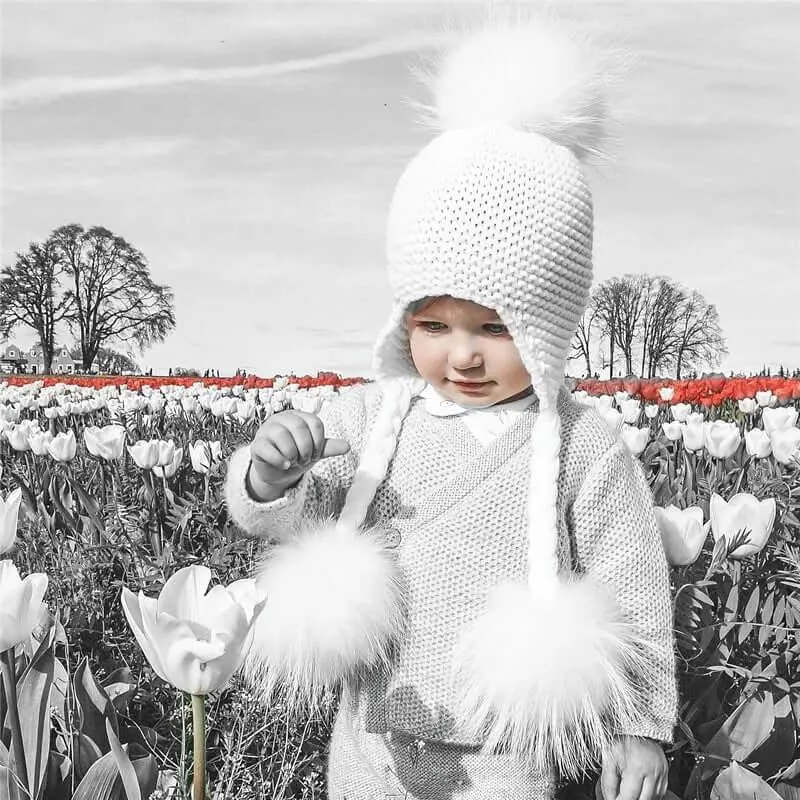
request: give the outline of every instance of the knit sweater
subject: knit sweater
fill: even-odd
[[[383,526],[395,547],[408,592],[408,623],[403,641],[399,643],[391,671],[376,668],[348,686],[368,732],[400,731],[424,739],[463,745],[481,744],[464,736],[454,721],[450,668],[453,649],[462,630],[483,611],[487,591],[502,578],[525,582],[528,553],[526,518],[531,429],[539,408],[535,401],[486,447],[471,432],[462,415],[434,416],[426,411],[424,398],[415,398],[402,426],[395,456],[370,508],[366,524]],[[669,573],[653,509],[653,499],[642,468],[594,409],[579,403],[563,388],[558,401],[562,429],[558,493],[559,559],[560,571],[586,572],[612,587],[623,614],[652,645],[661,679],[646,688],[649,698],[646,715],[630,722],[619,732],[672,743],[677,709],[677,698]],[[270,540],[282,539],[308,521],[339,514],[370,428],[383,401],[379,383],[356,386],[333,399],[320,412],[327,436],[348,440],[352,449],[344,456],[319,460],[292,489],[274,501],[259,504],[244,488],[250,448],[244,445],[231,456],[225,494],[231,516],[248,533]]]

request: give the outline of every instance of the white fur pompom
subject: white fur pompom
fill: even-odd
[[[341,681],[361,669],[389,661],[391,644],[402,633],[405,617],[405,605],[399,569],[380,529],[361,530],[329,521],[315,528],[305,530],[272,550],[257,576],[257,588],[266,595],[266,604],[253,630],[253,640],[245,665],[245,674],[267,704],[278,690],[292,710],[318,709],[327,691],[335,691]]]
[[[509,751],[542,772],[556,768],[562,776],[577,780],[588,768],[598,765],[615,735],[642,711],[642,690],[650,684],[648,646],[638,638],[634,629],[622,620],[614,600],[605,587],[586,578],[561,580],[555,592],[536,593],[523,584],[502,583],[492,589],[485,612],[465,633],[457,646],[453,668],[458,721],[468,735],[485,739],[484,752]]]
[[[610,64],[601,65],[596,53],[591,53],[587,42],[551,22],[493,20],[465,36],[459,37],[432,74],[420,76],[433,93],[433,107],[423,107],[430,124],[440,132],[502,123],[518,130],[539,134],[570,149],[580,159],[603,158],[605,137],[605,88],[611,79]]]

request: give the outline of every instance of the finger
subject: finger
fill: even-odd
[[[656,793],[656,780],[650,777],[645,777],[642,783],[642,786],[637,800],[658,800],[658,796]]]
[[[283,470],[286,458],[282,452],[275,446],[271,440],[264,438],[257,438],[250,444],[250,451],[251,459],[255,462],[261,462],[275,469]]]
[[[619,788],[619,775],[615,761],[609,759],[604,762],[601,775],[601,779],[602,797],[606,800],[617,800]]]
[[[619,789],[618,800],[639,800],[641,793],[643,781],[643,776],[639,774],[635,774],[627,771],[622,778]]]
[[[657,782],[656,787],[655,796],[654,794],[655,800],[664,800],[667,792],[668,786],[668,777],[666,774],[662,774]]]
[[[306,466],[312,463],[315,446],[315,437],[312,427],[318,427],[315,415],[302,412],[295,412],[285,418],[285,425],[293,435],[298,454],[297,463],[302,466]]]
[[[327,458],[346,454],[351,449],[349,444],[346,440],[340,439],[332,438],[330,439],[325,439],[321,458]]]
[[[282,427],[275,426],[269,433],[269,439],[273,444],[290,464],[295,465],[299,462],[299,455],[297,443],[293,431],[284,424]]]

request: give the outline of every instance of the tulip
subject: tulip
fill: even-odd
[[[1,560],[0,565],[0,653],[15,647],[28,639],[38,622],[42,612],[42,599],[47,589],[48,579],[47,575],[42,573],[34,573],[21,580],[15,564],[9,560]]]
[[[614,393],[613,397],[615,402],[618,407],[621,407],[630,397],[629,393],[625,391],[619,391]]]
[[[182,462],[184,450],[182,447],[175,448],[173,445],[173,454],[172,459],[168,464],[153,466],[153,473],[162,478],[172,478],[176,472],[178,467]]]
[[[762,416],[763,428],[767,434],[771,434],[779,430],[786,430],[795,426],[798,419],[798,411],[791,407],[784,407],[780,408],[764,408]]]
[[[44,409],[44,413],[46,418],[50,420],[57,418],[59,414],[59,407],[54,406],[52,407],[48,407]]]
[[[683,441],[684,446],[688,451],[693,452],[704,449],[704,424],[691,423],[683,425],[682,429]]]
[[[597,408],[602,417],[606,422],[611,430],[615,435],[620,432],[623,423],[623,419],[621,413],[615,409],[610,407],[604,408]]]
[[[670,441],[677,441],[681,439],[683,434],[682,435],[683,426],[680,422],[674,421],[675,422],[662,423],[662,429],[666,438]]]
[[[787,466],[796,465],[800,456],[800,429],[795,427],[784,430],[778,430],[770,434],[770,441],[775,460],[782,464]]]
[[[74,459],[77,447],[74,432],[70,430],[66,433],[58,433],[47,446],[48,452],[53,459],[60,462],[68,462]]]
[[[762,430],[754,427],[753,429],[745,433],[745,440],[746,450],[749,456],[761,459],[769,457],[772,452],[772,448],[769,436]]]
[[[683,510],[673,505],[664,508],[656,507],[655,512],[663,545],[668,562],[673,566],[684,566],[692,564],[698,558],[708,534],[709,525],[703,525],[703,510],[698,506],[693,506]]]
[[[198,440],[194,444],[189,446],[189,450],[193,471],[203,474],[207,473],[213,464],[222,460],[221,445],[220,441],[208,441]]]
[[[189,396],[183,396],[180,401],[182,407],[185,412],[190,413],[194,412],[197,408],[198,402],[195,397]]]
[[[695,424],[702,425],[706,422],[704,414],[699,412],[694,412],[689,414],[685,420],[685,423],[689,425]]]
[[[153,439],[148,441],[140,440],[133,445],[127,447],[128,452],[136,465],[141,469],[150,469],[159,464],[159,440]]]
[[[655,418],[659,412],[659,407],[655,404],[648,404],[644,406],[644,411],[647,418],[651,420]]]
[[[648,427],[636,428],[623,423],[621,431],[621,437],[630,452],[635,456],[639,456],[644,450],[650,439],[650,432]]]
[[[743,398],[738,401],[738,406],[740,411],[744,414],[753,414],[758,406],[757,401],[753,398]]]
[[[756,400],[759,406],[762,408],[769,406],[774,402],[772,392],[767,390],[767,391],[756,392]]]
[[[674,389],[670,387],[662,387],[659,391],[660,398],[664,402],[669,402],[673,397],[674,393]]]
[[[158,598],[148,598],[140,591],[138,596],[124,586],[122,592],[123,609],[136,639],[154,670],[160,677],[182,691],[195,695],[204,695],[222,688],[240,666],[253,622],[266,601],[258,597],[256,604],[252,602],[255,584],[252,579],[237,581],[227,587],[216,586],[206,593],[211,577],[211,571],[205,566],[194,565],[179,570],[167,580]]]
[[[709,453],[714,457],[723,459],[729,457],[735,453],[741,441],[741,436],[737,426],[733,423],[718,420],[706,425],[704,429],[704,444]]]
[[[747,493],[736,494],[727,502],[719,495],[715,493],[711,495],[710,506],[711,527],[715,540],[723,538],[730,544],[740,531],[746,531],[748,535],[748,543],[737,548],[730,556],[734,558],[740,558],[759,552],[765,545],[772,531],[776,510],[776,503],[774,497],[759,501],[754,495]]]
[[[19,487],[8,494],[4,501],[0,496],[0,555],[9,551],[14,544],[18,522],[18,516],[22,493]]]
[[[38,456],[49,455],[48,447],[55,437],[48,431],[39,431],[41,432],[29,434],[29,441],[32,452]]]
[[[641,408],[641,404],[639,400],[632,399],[624,401],[621,405],[620,410],[622,414],[624,423],[632,425],[635,424],[638,420]]]
[[[163,395],[157,391],[153,391],[147,399],[147,404],[152,413],[156,413],[164,407],[166,401]]]
[[[686,422],[691,412],[692,414],[692,408],[690,404],[684,403],[680,403],[673,405],[670,409],[673,419],[678,422]]]
[[[30,449],[30,444],[28,440],[27,428],[20,425],[16,425],[5,432],[5,436],[11,446],[15,451],[20,452],[26,451]]]
[[[84,429],[84,440],[88,451],[93,455],[109,461],[121,458],[124,449],[126,433],[126,429],[119,425],[109,425],[102,428],[92,426]]]
[[[237,400],[236,405],[236,417],[241,423],[245,423],[255,416],[255,404],[251,401],[245,401]]]

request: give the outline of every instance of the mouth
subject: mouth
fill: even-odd
[[[461,389],[466,390],[478,390],[490,383],[490,381],[471,382],[467,381],[453,380],[450,382],[453,383]]]

